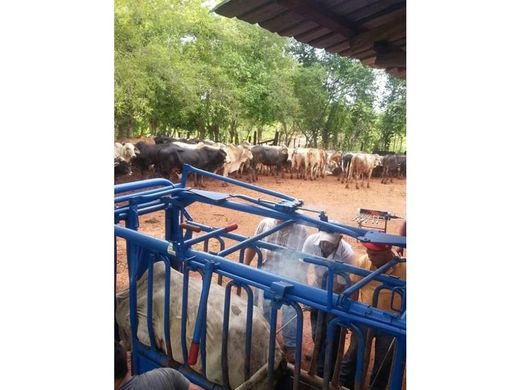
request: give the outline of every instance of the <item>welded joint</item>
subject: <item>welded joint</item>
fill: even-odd
[[[278,304],[283,301],[287,293],[291,291],[295,287],[292,284],[282,281],[272,283],[269,290],[265,290],[264,294],[266,299],[270,299]]]
[[[168,254],[181,258],[181,256],[184,252],[182,247],[182,243],[179,241],[169,242],[167,249]]]

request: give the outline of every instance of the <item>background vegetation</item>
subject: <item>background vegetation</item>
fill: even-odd
[[[332,55],[269,32],[257,26],[215,15],[201,0],[115,0],[115,139],[159,134],[207,138],[223,142],[241,142],[257,131],[260,139],[271,138],[275,130],[280,132],[282,141],[288,144],[295,135],[305,135],[309,145],[346,150],[401,150],[405,149],[406,99],[405,82],[363,65],[359,61]]]

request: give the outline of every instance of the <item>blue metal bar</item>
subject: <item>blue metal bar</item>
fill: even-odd
[[[216,201],[193,192],[186,191],[183,195],[184,201],[191,202],[196,201],[217,206],[248,213],[281,220],[294,219],[296,223],[317,228],[321,230],[333,231],[350,236],[364,242],[387,243],[397,246],[406,247],[406,237],[371,231],[371,230],[333,223],[311,217],[296,211],[290,212],[285,212],[279,211],[274,208],[270,209],[265,206],[261,207],[234,202],[225,199]]]
[[[188,173],[195,173],[221,181],[237,185],[238,186],[257,191],[258,192],[277,197],[286,200],[298,202],[297,199],[282,193],[280,193],[273,191],[237,180],[228,177],[224,177],[210,172],[199,169],[187,164],[184,164],[182,172],[182,180],[187,179]]]
[[[400,295],[402,301],[401,302],[401,308],[397,309],[393,309],[393,296],[392,294],[392,299],[390,304],[390,308],[395,311],[399,312],[401,316],[406,311],[405,300],[405,296],[406,298],[404,291],[402,291],[402,288],[398,287],[391,288],[382,284],[381,284],[375,288],[373,294],[372,306],[377,308],[380,292],[380,291],[384,289],[389,291],[393,293],[396,292]]]
[[[244,364],[244,380],[246,381],[250,378],[251,374],[251,367],[252,347],[252,336],[253,314],[253,292],[251,288],[247,285],[243,285],[244,290],[247,294],[247,304],[246,327],[246,334],[245,355],[246,359]]]
[[[406,341],[405,337],[400,337],[395,339],[396,344],[395,349],[392,367],[390,377],[390,390],[400,390],[402,386],[403,373],[404,369],[403,364],[406,354]]]
[[[157,203],[158,202],[153,202],[156,204],[145,208],[139,208],[137,209],[137,213],[138,215],[142,215],[162,210],[166,208],[165,204],[161,202]],[[116,223],[120,222],[121,220],[125,220],[128,216],[128,208],[125,209],[127,210],[117,210],[115,211]]]
[[[130,199],[136,202],[143,203],[161,199],[163,197],[169,196],[173,196],[179,193],[187,191],[183,188],[167,188],[169,189],[164,189],[153,192],[148,194],[144,194],[140,193],[136,194],[132,197]]]
[[[220,264],[217,272],[227,272],[230,277],[250,285],[264,289],[269,289],[272,283],[281,281],[294,285],[293,290],[287,294],[290,299],[297,300],[318,309],[327,310],[327,292],[322,290],[285,277],[254,268],[213,255],[204,252],[188,249],[185,254],[188,264],[196,264],[195,259],[203,266],[210,261]],[[373,308],[358,302],[351,302],[348,308],[334,306],[329,312],[335,315],[344,316],[348,313],[349,318],[365,325],[384,329],[387,334],[396,335],[405,334],[406,327],[405,322],[388,312]],[[140,245],[144,245],[157,252],[167,252],[170,243],[153,237],[146,236],[134,231],[115,225],[116,234],[124,238],[133,239]],[[333,301],[339,297],[335,293]]]
[[[271,300],[271,311],[270,326],[268,354],[268,374],[269,388],[274,389],[274,373],[275,351],[276,339],[277,311],[280,305],[277,301]]]
[[[223,384],[226,389],[230,389],[229,375],[228,352],[228,345],[229,323],[230,311],[231,289],[236,282],[232,281],[228,283],[225,289],[225,295],[223,316],[223,330],[222,337],[221,364],[222,372]]]
[[[165,179],[159,178],[153,178],[155,179],[150,179],[120,184],[114,186],[115,194],[118,194],[123,192],[139,190],[140,189],[158,186],[169,186],[174,187],[179,186],[174,184],[170,181]]]
[[[187,311],[189,293],[188,295],[189,279],[190,267],[186,266],[183,271],[183,288],[182,293],[181,316],[181,344],[183,356],[183,363],[187,365],[188,359],[188,351],[186,339],[187,332],[186,327],[187,320],[188,316]]]
[[[218,253],[219,256],[226,256],[242,248],[248,247],[250,243],[257,241],[278,231],[293,223],[293,220],[287,220],[264,232],[247,239],[229,248]]]
[[[187,189],[176,187],[178,188],[166,188],[163,187],[159,188],[155,188],[150,190],[127,194],[114,198],[114,203],[121,203],[130,200],[130,199],[139,197],[163,194],[159,196],[170,194],[178,193],[178,192],[187,190]]]
[[[171,219],[170,217],[171,224],[170,226],[171,230],[168,230],[169,234],[168,239],[169,241],[178,243],[183,241],[182,235],[182,231],[180,227],[180,218],[181,214],[179,209],[176,207],[172,207],[171,214]],[[179,260],[175,259],[173,266],[173,268],[182,273],[183,264]]]
[[[334,286],[334,272],[330,268],[327,274],[327,308],[329,311],[332,307],[333,294]]]
[[[324,367],[323,374],[323,385],[321,389],[328,390],[331,376],[331,366],[332,366],[331,362],[333,354],[333,350],[334,334],[337,325],[341,318],[334,318],[329,322],[327,326],[326,337],[325,344],[326,342],[325,357]]]
[[[238,227],[236,224],[233,224],[228,226],[214,230],[204,235],[193,238],[185,241],[184,244],[187,246],[191,246],[198,243],[213,237],[217,236],[222,233],[227,232],[234,230]]]
[[[336,231],[364,241],[371,242],[371,240],[364,238],[365,234],[370,231],[365,229],[350,227],[346,227],[319,220],[295,211],[290,213],[275,210],[262,207],[234,202],[227,200],[222,200],[216,201],[189,191],[182,194],[185,201],[194,202],[199,202],[248,213],[281,220],[294,219],[296,223],[318,228],[323,230]],[[400,241],[405,242],[406,238],[401,236],[386,235],[396,242],[392,245],[398,245]]]
[[[151,348],[155,351],[157,350],[155,337],[153,329],[153,263],[153,254],[149,253],[147,257],[148,268],[147,279],[147,310],[146,314],[147,318],[147,324],[148,332],[150,343]]]
[[[225,243],[223,239],[221,237],[217,236],[218,237],[215,237],[218,241],[220,245],[219,253],[225,249]],[[223,281],[223,275],[219,273],[217,283],[220,285],[222,285]]]
[[[313,256],[303,252],[292,250],[291,253],[302,258],[304,261],[329,268],[332,267],[336,272],[340,271],[344,272],[353,273],[362,276],[372,275],[372,271],[371,271],[348,264],[328,260],[322,257]],[[379,275],[375,280],[385,283],[392,286],[405,286],[406,282],[387,275]],[[264,241],[257,241],[254,246],[274,251],[279,250],[285,250],[288,248]],[[223,233],[221,236],[225,238],[229,238],[238,241],[242,241],[248,239],[248,237],[234,233]],[[190,221],[190,224],[200,227],[203,231],[214,231],[212,227],[194,221]]]
[[[399,263],[400,261],[398,257],[395,257],[387,263],[380,267],[376,270],[359,281],[355,283],[344,291],[343,294],[349,296],[354,292],[358,290],[366,285],[372,281],[378,276],[384,274],[388,270]]]
[[[297,390],[299,388],[300,374],[301,365],[302,349],[303,325],[303,312],[300,306],[295,302],[290,302],[290,306],[294,308],[297,317],[296,319],[297,323],[296,336],[296,340],[297,342],[295,350],[294,378],[293,385],[293,390]]]
[[[183,366],[178,366],[180,367],[175,368],[182,373],[190,382],[204,389],[219,390],[225,390],[221,385],[216,384],[209,381],[198,373],[192,370],[191,368]]]
[[[116,235],[134,243],[137,245],[144,247],[152,251],[160,253],[169,253],[168,250],[170,246],[171,248],[171,243],[154,237],[145,235],[128,228],[123,227],[115,224],[114,229]]]
[[[141,182],[116,189],[116,193],[160,185],[171,188],[159,188],[119,197],[128,200],[129,205],[115,210],[116,223],[124,216],[127,227],[115,226],[115,235],[127,239],[128,266],[130,281],[130,319],[132,334],[132,344],[136,346],[136,354],[152,359],[156,347],[153,333],[150,339],[153,344],[148,350],[141,350],[136,332],[137,328],[136,287],[137,280],[150,264],[142,261],[153,253],[159,254],[160,260],[168,260],[173,253],[173,259],[187,268],[206,269],[218,262],[219,266],[214,271],[220,279],[224,276],[231,278],[238,288],[248,288],[248,317],[246,325],[252,325],[252,306],[249,302],[252,297],[249,292],[253,286],[270,292],[272,283],[290,283],[292,286],[276,305],[286,302],[293,304],[301,303],[325,312],[338,318],[340,324],[346,323],[353,327],[353,322],[373,328],[398,338],[404,346],[406,331],[406,312],[397,315],[348,299],[349,294],[374,280],[395,288],[392,290],[405,292],[406,281],[344,264],[337,264],[320,257],[303,254],[308,262],[327,267],[330,289],[326,291],[283,277],[237,263],[222,257],[239,249],[243,263],[243,250],[251,244],[259,256],[258,264],[261,268],[261,248],[273,250],[285,248],[261,241],[261,237],[247,237],[211,228],[206,228],[221,244],[221,249],[217,255],[194,250],[188,245],[194,242],[183,236],[178,222],[185,217],[192,219],[184,207],[196,201],[253,214],[270,217],[336,232],[354,237],[364,242],[388,243],[406,248],[406,239],[400,236],[387,235],[371,231],[326,222],[326,215],[320,215],[321,221],[295,211],[302,203],[284,201],[278,203],[260,199],[256,200],[247,196],[231,195],[254,203],[250,205],[229,201],[225,195],[213,196],[211,192],[197,194],[163,179],[155,179],[145,183]],[[171,217],[166,223],[166,237],[171,243],[134,232],[139,226],[138,216],[152,210],[171,209]],[[364,276],[360,282],[347,288],[341,295],[333,293],[332,286],[335,273],[348,272]],[[192,353],[187,351],[186,340],[186,328],[189,275],[186,270],[183,291],[183,320],[181,324],[181,340],[184,362],[189,361]],[[166,304],[171,291],[165,292],[165,336],[167,340],[166,348],[171,350],[170,338],[167,334],[169,317]],[[270,367],[272,384],[274,365],[274,343],[271,349],[271,339],[275,340],[276,321],[270,335]],[[392,367],[392,386],[394,381],[394,370],[401,370],[397,377],[401,383],[405,349],[401,349],[398,367]],[[205,322],[207,302],[200,301],[197,322]],[[223,236],[240,242],[226,250],[222,247]],[[192,173],[197,173],[224,181],[220,176],[193,169]],[[212,384],[196,373],[198,383],[204,383],[205,388],[211,388]],[[195,334],[200,327],[200,342],[204,342],[204,328],[196,325]],[[169,289],[169,265],[167,271],[165,289]],[[203,369],[205,365],[204,344],[201,353]],[[140,357],[132,358],[132,365],[138,366]],[[149,201],[154,197],[171,195],[171,197]],[[150,299],[154,297],[149,292],[147,306],[150,307]],[[158,351],[154,361],[159,361],[161,355]],[[143,360],[143,367],[149,367],[148,363]],[[247,352],[247,338],[246,334],[246,356],[251,356]],[[242,188],[247,183],[237,182]],[[153,270],[148,275],[153,279]],[[204,305],[203,317],[200,311]],[[291,251],[297,255],[302,252]],[[153,284],[147,286],[153,290]]]
[[[225,291],[223,331],[222,338],[222,353],[221,357],[222,361],[222,375],[225,389],[230,387],[229,380],[228,345],[229,325],[231,290],[233,286],[239,287],[241,285],[232,279],[226,286]],[[247,303],[246,332],[245,349],[244,376],[244,381],[247,381],[251,375],[250,369],[251,359],[252,330],[253,312],[253,293],[250,287],[246,285],[242,285],[248,296]]]
[[[275,275],[265,271],[256,269],[222,258],[206,253],[189,249],[186,254],[190,257],[189,264],[194,263],[196,259],[205,265],[208,260],[215,262],[219,262],[219,269],[215,272],[228,272],[231,277],[238,280],[240,277],[247,284],[266,290],[269,290],[272,283],[279,282],[284,282],[293,286],[292,290],[287,293],[287,298],[301,302],[306,301],[306,304],[321,310],[327,310],[331,314],[345,318],[346,315],[352,320],[368,326],[382,328],[387,333],[394,335],[401,335],[405,333],[405,324],[398,318],[392,314],[385,311],[370,307],[365,304],[357,302],[351,302],[348,308],[333,306],[331,310],[327,309],[327,292],[280,275]],[[338,294],[334,294],[333,301],[337,301]]]
[[[352,323],[351,322],[350,327],[357,338],[357,355],[356,359],[357,363],[356,365],[355,380],[355,390],[360,390],[362,386],[364,370],[364,365],[365,367],[364,361],[365,349],[371,346],[366,345],[364,333],[359,327]],[[352,334],[351,337],[355,337]]]

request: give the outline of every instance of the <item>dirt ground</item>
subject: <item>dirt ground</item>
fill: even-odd
[[[381,184],[381,179],[373,178],[369,188],[356,189],[352,184],[348,190],[333,175],[313,181],[306,181],[298,179],[291,179],[286,175],[286,179],[264,176],[260,176],[257,185],[293,196],[304,201],[304,207],[319,210],[325,210],[330,219],[349,225],[358,226],[354,220],[358,208],[376,209],[390,212],[402,218],[406,218],[406,179],[395,179],[389,184]],[[194,220],[215,227],[222,227],[232,223],[238,224],[238,228],[234,233],[242,234],[248,236],[253,235],[261,217],[201,204],[193,204],[187,208]],[[140,220],[140,230],[158,238],[164,238],[164,220],[163,211],[142,216]],[[126,263],[126,251],[124,241],[118,239],[117,248],[118,259],[116,281],[116,290],[119,291],[128,287],[128,279]],[[214,181],[205,179],[205,190],[230,193],[239,193],[259,197],[252,191],[231,185],[226,187]],[[313,344],[311,338],[309,312],[305,312],[303,353],[308,355],[312,353]],[[403,219],[393,219],[388,222],[387,232],[397,234]],[[352,238],[345,238],[352,246],[356,254],[364,253],[363,247]],[[134,172],[134,175],[118,179],[117,183],[139,180],[143,178]],[[210,240],[210,250],[218,251],[219,249],[215,240]],[[308,368],[308,360],[303,359],[301,367]],[[236,253],[231,259],[239,260]],[[231,240],[226,240],[226,248],[230,244]],[[190,179],[188,186],[193,185]],[[271,198],[262,195],[266,200]],[[345,345],[348,345],[349,334]],[[309,233],[314,233],[309,227]],[[311,213],[309,215],[319,216]]]

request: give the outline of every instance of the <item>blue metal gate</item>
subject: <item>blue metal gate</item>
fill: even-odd
[[[284,304],[292,306],[296,310],[297,342],[293,375],[293,388],[299,388],[300,383],[329,388],[331,378],[333,385],[337,384],[337,362],[334,378],[330,377],[333,362],[332,339],[337,328],[349,329],[359,337],[358,362],[362,362],[365,354],[362,327],[396,337],[389,388],[393,390],[400,389],[405,365],[406,335],[406,282],[383,273],[403,259],[396,258],[373,273],[350,265],[328,261],[323,258],[296,251],[291,252],[306,262],[327,268],[327,289],[321,289],[278,275],[242,264],[245,248],[256,249],[260,269],[262,262],[261,249],[275,250],[283,248],[261,240],[291,222],[350,236],[362,242],[384,243],[406,248],[406,238],[331,222],[322,210],[317,218],[304,214],[303,202],[287,195],[184,165],[181,183],[174,184],[164,179],[153,179],[123,184],[115,186],[115,236],[126,240],[129,278],[129,301],[133,371],[138,374],[154,368],[167,365],[177,368],[193,382],[207,389],[230,388],[228,372],[229,366],[227,346],[231,289],[236,287],[247,294],[247,303],[245,356],[251,356],[251,328],[253,301],[252,288],[262,290],[266,298],[272,302],[267,373],[270,383],[274,388],[275,354],[277,310]],[[137,280],[148,271],[148,291],[147,314],[152,311],[153,264],[162,261],[165,265],[164,337],[166,341],[166,350],[157,347],[153,341],[148,347],[137,337]],[[222,353],[222,384],[211,383],[204,375],[206,352],[205,340],[206,306],[213,275],[218,275],[219,284],[225,276],[227,280],[224,313]],[[285,222],[267,232],[250,238],[233,232],[238,226],[210,227],[193,220],[186,208],[195,202],[221,207],[259,216],[274,218]],[[326,329],[326,355],[323,381],[315,376],[315,365],[307,372],[301,369],[302,349],[303,314],[301,306],[321,310],[320,314],[333,316]],[[184,273],[180,343],[182,347],[183,361],[174,361],[170,343],[169,308],[171,267]],[[399,313],[391,313],[351,300],[350,295],[374,279],[381,282],[381,286],[374,295],[375,301],[381,289],[388,289],[402,297]],[[198,174],[256,191],[260,197],[237,194],[228,194],[192,189],[186,186],[189,174]],[[186,343],[186,318],[189,272],[198,271],[202,276],[202,290],[191,345]],[[162,210],[165,214],[165,239],[155,238],[139,232],[139,216]],[[335,274],[350,274],[363,276],[360,281],[348,287],[340,294],[334,293],[332,287]],[[220,244],[220,251],[211,253],[207,250],[209,239],[216,239]],[[361,388],[363,364],[357,364],[355,389]],[[244,382],[252,376],[250,361],[245,361]],[[150,340],[154,340],[153,325],[148,315],[148,334]],[[202,374],[191,368],[201,355]],[[238,262],[225,258],[236,251],[240,254]],[[235,244],[226,249],[223,238],[232,239]],[[203,251],[192,248],[196,243],[205,243]],[[274,197],[276,201],[259,198],[263,195]],[[193,238],[193,232],[204,233]]]

